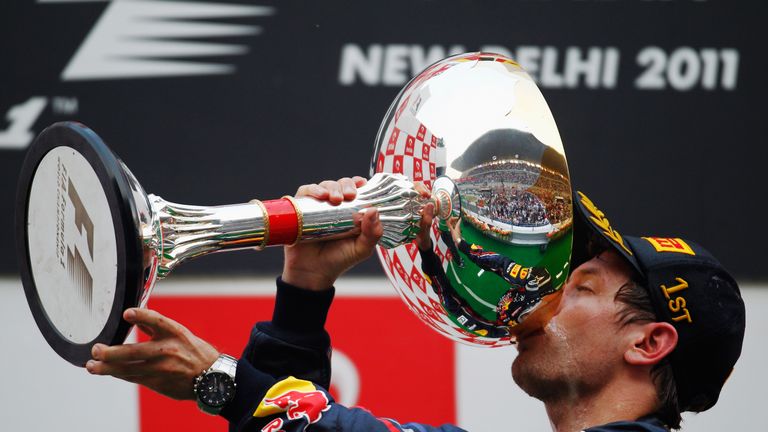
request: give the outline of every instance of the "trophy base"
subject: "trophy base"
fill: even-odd
[[[122,319],[123,310],[138,305],[145,286],[144,261],[134,192],[120,161],[94,132],[79,123],[66,122],[56,124],[43,131],[32,144],[22,165],[16,199],[16,247],[25,294],[35,321],[49,345],[63,358],[81,368],[91,357],[91,348],[96,342],[110,345],[122,343],[132,326]]]

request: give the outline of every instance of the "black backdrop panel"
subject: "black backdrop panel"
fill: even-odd
[[[240,0],[178,1],[28,1],[0,5],[0,47],[4,60],[0,75],[0,200],[6,203],[0,216],[0,273],[17,272],[13,244],[13,204],[19,168],[30,139],[50,123],[75,118],[96,130],[126,162],[147,191],[176,202],[209,205],[244,202],[252,198],[270,199],[293,192],[300,184],[355,174],[366,175],[375,133],[389,103],[408,78],[430,62],[450,53],[485,49],[514,55],[538,80],[560,127],[575,185],[592,196],[622,233],[688,237],[708,246],[739,278],[765,278],[764,189],[766,88],[764,42],[768,39],[766,2],[698,1],[398,1],[248,2]],[[258,253],[220,254],[185,264],[178,272],[277,273],[280,263],[280,250]],[[360,269],[373,273],[378,266],[371,261]]]

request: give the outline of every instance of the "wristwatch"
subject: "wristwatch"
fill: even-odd
[[[196,396],[198,407],[204,412],[213,415],[218,415],[225,405],[234,398],[236,385],[235,378],[237,363],[237,359],[226,354],[221,354],[214,363],[210,367],[195,378],[193,390]]]

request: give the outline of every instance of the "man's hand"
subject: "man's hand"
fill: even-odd
[[[210,367],[220,355],[213,346],[194,335],[182,325],[152,310],[136,308],[125,310],[123,316],[126,321],[135,325],[150,337],[150,341],[132,344],[110,346],[95,344],[92,351],[93,360],[87,361],[86,368],[91,374],[102,375],[110,375],[127,381],[145,386],[159,393],[174,399],[194,399],[193,386],[194,378]]]
[[[434,216],[434,203],[428,203],[422,208],[419,232],[415,240],[415,242],[419,250],[426,251],[431,250],[432,246],[431,235],[431,228]]]
[[[374,247],[384,232],[376,209],[369,209],[356,223],[359,234],[351,238],[321,242],[299,244],[284,247],[284,267],[281,279],[287,283],[305,289],[318,291],[330,288],[339,276],[353,266],[367,258],[372,254]],[[351,178],[343,178],[337,181],[325,181],[321,183],[301,186],[296,193],[296,197],[310,197],[336,205],[344,201],[352,201],[356,196],[356,190],[367,182],[364,178],[358,176]]]
[[[452,238],[455,244],[458,246],[462,239],[461,234],[461,226],[460,228],[461,221],[459,217],[451,217],[447,222],[447,224],[451,233]]]

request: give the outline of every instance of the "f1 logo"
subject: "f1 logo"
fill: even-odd
[[[67,268],[71,282],[77,290],[80,297],[89,310],[91,311],[93,295],[93,277],[87,266],[80,248],[75,244],[69,244],[67,247]],[[94,225],[73,183],[71,177],[68,181],[67,194],[69,201],[74,206],[74,223],[76,231],[80,239],[85,238],[89,263],[94,263]]]

